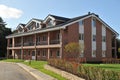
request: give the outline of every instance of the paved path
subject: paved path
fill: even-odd
[[[8,63],[1,63],[0,61],[0,80],[36,80],[36,78],[35,78],[30,74],[16,64]]]

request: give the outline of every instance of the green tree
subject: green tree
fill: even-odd
[[[120,54],[119,50],[120,46],[120,39],[117,38],[117,44],[116,42],[117,46],[116,50],[117,52],[117,57],[120,58]]]
[[[11,29],[10,28],[6,28],[5,25],[5,23],[1,17],[0,18],[0,57],[5,57],[5,56],[7,52],[7,39],[5,37],[10,34],[11,34]]]
[[[65,50],[68,54],[69,52],[69,56],[70,55],[74,58],[78,58],[78,60],[79,62],[80,54],[84,52],[84,44],[80,43],[82,44],[74,42],[73,42],[71,43],[70,43],[66,45],[65,46]],[[68,55],[67,54],[67,56],[68,56]]]

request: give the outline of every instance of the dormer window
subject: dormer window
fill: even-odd
[[[38,23],[36,23],[36,28],[40,28],[40,24]]]
[[[54,20],[50,19],[47,24],[48,27],[54,26],[53,21]]]

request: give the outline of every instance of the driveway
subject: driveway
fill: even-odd
[[[8,63],[6,63],[0,62],[0,80],[38,80],[35,78],[23,69],[16,64]]]

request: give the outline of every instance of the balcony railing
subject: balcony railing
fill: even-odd
[[[15,47],[20,47],[21,45],[21,43],[17,43],[16,42]]]
[[[34,46],[35,43],[31,42],[27,42],[22,44],[24,45],[22,46]]]
[[[50,44],[60,44],[60,40],[50,40]]]
[[[38,45],[47,45],[49,43],[46,41],[41,41],[36,43]]]

